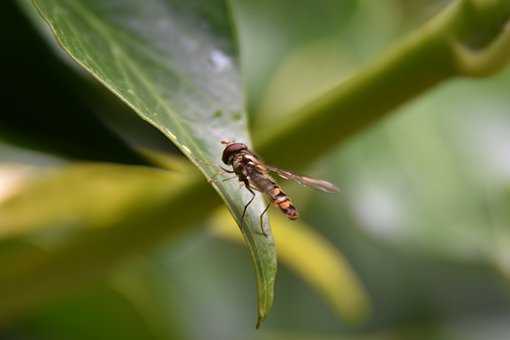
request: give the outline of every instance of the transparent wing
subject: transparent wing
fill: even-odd
[[[327,181],[304,176],[300,176],[293,173],[289,171],[283,170],[273,166],[266,165],[267,169],[275,173],[284,179],[288,180],[292,180],[303,185],[311,187],[322,191],[335,193],[340,190],[333,184]]]

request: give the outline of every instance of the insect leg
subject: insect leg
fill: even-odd
[[[241,229],[245,228],[244,227],[244,219],[248,206],[252,203],[255,198],[255,192],[248,186],[250,185],[245,182],[246,189],[252,194],[252,197],[244,207],[244,208],[241,219]]]
[[[218,166],[220,169],[227,173],[231,173],[229,174],[235,173],[235,171],[227,169],[223,168],[225,167],[219,166]]]
[[[229,181],[233,179],[238,178],[237,176],[232,176],[234,177],[230,177],[222,180],[224,182]]]
[[[261,214],[259,218],[260,220],[260,227],[263,235],[266,237],[268,236],[263,227],[263,217],[268,211],[270,207],[272,202],[270,201],[269,201],[264,210]]]

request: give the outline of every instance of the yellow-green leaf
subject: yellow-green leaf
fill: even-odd
[[[195,226],[208,215],[213,208],[219,205],[213,190],[206,190],[196,176],[185,176],[151,168],[111,165],[78,165],[54,170],[42,177],[25,183],[0,204],[0,299],[0,321],[4,322],[28,309],[87,284],[105,275],[117,264],[138,253],[174,239]],[[32,244],[36,247],[25,247],[24,244]]]

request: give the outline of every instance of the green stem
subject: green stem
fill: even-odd
[[[506,0],[466,0],[454,3],[423,27],[392,48],[375,63],[363,69],[344,82],[289,116],[287,122],[264,134],[256,136],[257,150],[267,161],[291,168],[303,166],[311,162],[351,136],[383,118],[391,111],[417,97],[445,80],[460,76],[487,76],[501,69],[509,61],[510,37],[506,24],[510,19],[510,2]],[[284,152],[291,147],[294,152]]]

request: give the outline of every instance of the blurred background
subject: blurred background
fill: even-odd
[[[344,254],[366,288],[373,302],[373,314],[364,322],[355,325],[344,322],[318,294],[284,266],[280,264],[274,308],[261,330],[254,330],[255,282],[249,255],[244,248],[219,240],[207,232],[196,232],[120,268],[104,282],[44,306],[14,323],[0,327],[0,339],[283,339],[508,339],[510,328],[510,214],[508,210],[510,199],[510,69],[486,80],[453,80],[400,108],[382,122],[351,139],[309,170],[334,182],[342,189],[338,196],[323,195],[289,186],[289,193],[295,196],[305,221],[334,244]],[[145,125],[127,108],[88,77],[49,44],[46,39],[13,1],[0,2],[3,89],[0,119],[0,199],[14,189],[24,172],[80,161],[96,161],[143,165],[145,161],[131,148],[135,144],[144,144],[165,152],[178,153],[156,130]],[[237,11],[243,70],[252,130],[264,129],[268,124],[279,124],[293,110],[380,56],[391,44],[426,21],[450,2],[443,0],[302,0],[298,6],[291,0],[238,1]]]

